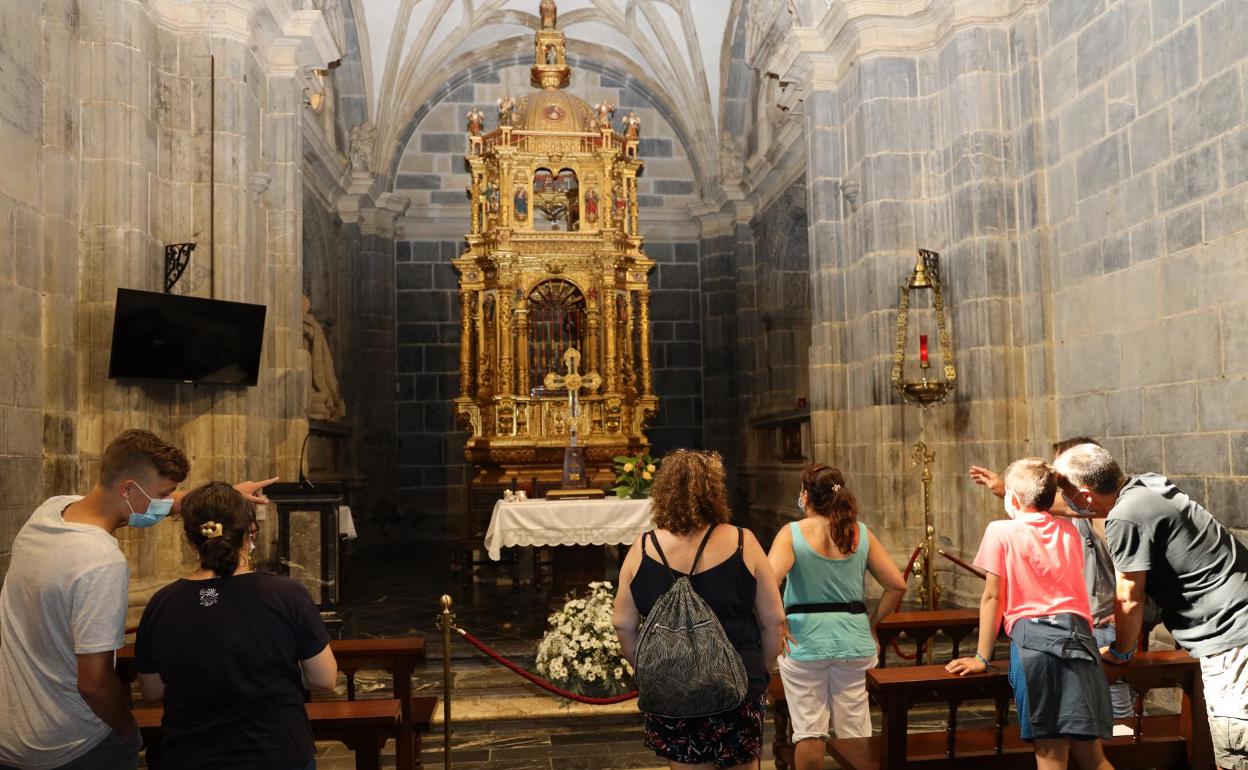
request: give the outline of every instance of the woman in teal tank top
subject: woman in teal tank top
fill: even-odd
[[[829,735],[829,721],[833,723],[838,738],[865,737],[872,735],[864,672],[876,665],[878,650],[874,630],[879,620],[896,610],[907,587],[897,567],[866,525],[857,521],[857,504],[840,470],[821,464],[804,469],[798,506],[805,516],[782,529],[774,540],[768,557],[778,579],[785,579],[784,600],[788,624],[787,649],[778,662],[792,721],[796,770],[823,768],[824,741]],[[865,575],[869,572],[885,591],[875,610],[869,613],[865,603]]]

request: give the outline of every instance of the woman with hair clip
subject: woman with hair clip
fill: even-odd
[[[879,621],[897,608],[907,587],[897,567],[871,531],[857,519],[857,503],[840,470],[826,465],[814,465],[803,470],[798,505],[804,517],[779,530],[768,557],[778,580],[786,579],[784,601],[789,630],[778,664],[791,717],[797,770],[823,768],[824,743],[832,720],[838,738],[870,737],[872,729],[865,685],[865,671],[877,665],[878,645],[873,632]],[[884,589],[883,597],[869,616],[865,602],[865,575],[868,571]]]
[[[315,767],[315,747],[304,705],[304,688],[331,689],[337,680],[337,668],[324,623],[306,588],[291,578],[253,571],[252,557],[257,530],[254,509],[236,490],[222,482],[210,482],[188,493],[180,504],[185,536],[198,555],[199,570],[157,591],[143,613],[136,641],[136,666],[144,701],[164,700],[162,766],[184,770],[227,768],[234,770],[308,770]]]

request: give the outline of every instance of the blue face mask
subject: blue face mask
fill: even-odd
[[[153,499],[136,482],[135,487],[150,501],[144,513],[135,512],[127,498],[127,504],[131,509],[129,521],[129,527],[144,528],[152,526],[158,523],[170,514],[173,504],[172,498]]]

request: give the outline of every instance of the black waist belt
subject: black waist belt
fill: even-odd
[[[792,605],[785,608],[786,615],[801,613],[805,614],[814,613],[836,613],[867,614],[866,604],[858,600],[849,602],[823,603],[798,604]]]

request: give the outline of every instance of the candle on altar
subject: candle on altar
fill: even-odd
[[[929,367],[929,360],[928,339],[928,335],[920,335],[920,366],[925,369]]]

